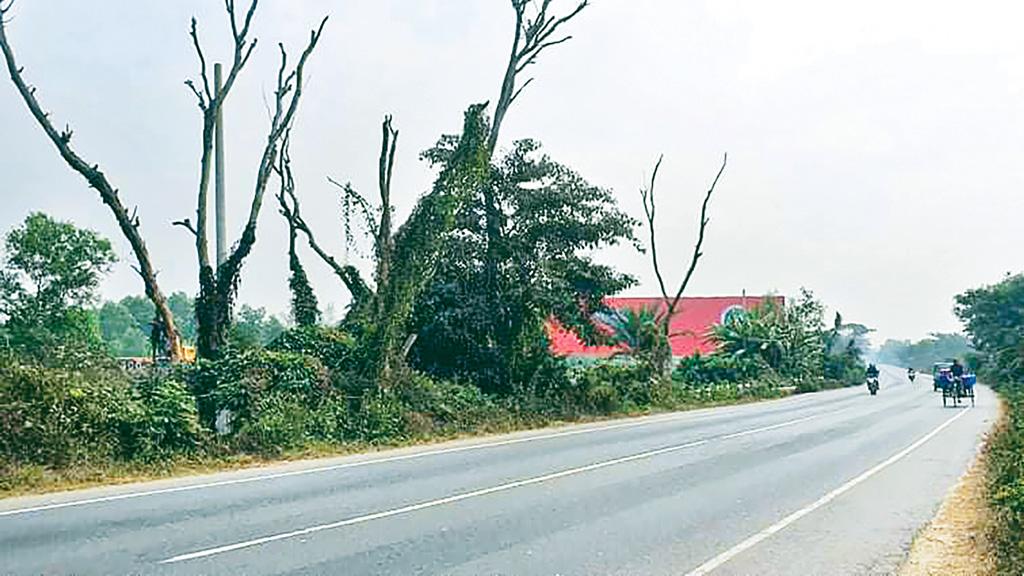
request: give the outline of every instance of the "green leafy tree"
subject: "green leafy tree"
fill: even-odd
[[[35,213],[28,216],[22,226],[9,232],[5,240],[5,257],[0,276],[0,312],[4,319],[4,332],[9,345],[29,353],[46,356],[68,347],[91,348],[100,342],[95,316],[85,308],[95,300],[99,281],[116,260],[109,241],[92,231],[78,228],[71,223],[57,221],[41,213]]]
[[[457,225],[446,235],[438,270],[431,285],[417,306],[413,328],[419,336],[413,351],[413,365],[443,377],[469,377],[487,390],[508,392],[517,381],[528,380],[539,362],[548,354],[544,325],[551,317],[593,339],[596,330],[591,315],[605,310],[602,299],[633,284],[634,279],[593,261],[586,253],[633,240],[632,230],[637,223],[619,209],[610,191],[589,184],[580,175],[540,153],[539,143],[525,139],[491,167],[489,179],[475,190],[456,216]],[[454,153],[450,136],[423,155],[432,161],[445,163]],[[488,197],[497,211],[498,234],[488,234]],[[493,270],[488,267],[488,254],[499,257]],[[493,293],[484,289],[490,283]]]
[[[108,347],[115,356],[149,356],[152,352],[151,341],[154,323],[157,318],[151,300],[141,296],[127,296],[116,302],[108,301],[103,304],[97,312],[101,334]],[[196,332],[194,305],[194,299],[183,292],[174,292],[167,298],[167,302],[174,316],[182,343],[191,344],[195,342]]]
[[[957,296],[955,312],[964,324],[974,346],[982,356],[986,370],[994,382],[1017,383],[1024,382],[1024,273],[1013,276],[1009,276],[999,283],[971,290]]]
[[[107,301],[98,309],[97,315],[102,338],[113,355],[120,357],[138,357],[150,355],[150,350],[148,345],[149,337],[143,331],[127,307],[118,302]]]
[[[285,329],[283,323],[275,316],[270,314],[263,308],[254,308],[242,303],[237,315],[230,336],[230,343],[238,348],[249,349],[265,346],[280,335]]]

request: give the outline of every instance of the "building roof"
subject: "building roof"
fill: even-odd
[[[696,353],[707,354],[715,350],[715,344],[706,337],[713,326],[722,322],[729,310],[755,308],[770,299],[781,305],[784,301],[782,296],[718,296],[714,297],[683,297],[670,323],[670,340],[673,356],[680,357],[690,356]],[[613,346],[588,346],[572,331],[553,320],[546,325],[551,351],[558,356],[576,356],[602,358],[612,356],[620,349]],[[648,308],[663,313],[671,302],[659,297],[612,297],[604,300],[609,307],[616,310],[637,310]]]

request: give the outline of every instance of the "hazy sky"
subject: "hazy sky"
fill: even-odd
[[[1024,268],[1024,94],[1024,6],[1018,2],[677,0],[598,0],[567,28],[575,39],[546,53],[532,72],[537,77],[506,117],[500,147],[522,137],[537,138],[554,158],[573,167],[595,184],[613,189],[627,212],[642,215],[637,192],[660,152],[666,154],[659,182],[660,243],[673,283],[690,256],[701,196],[727,150],[730,162],[712,206],[706,254],[692,284],[691,296],[777,291],[790,296],[805,285],[847,318],[877,328],[877,338],[914,338],[959,327],[951,311],[954,294]],[[313,24],[330,14],[321,43],[308,65],[308,84],[294,129],[292,152],[304,213],[325,245],[342,254],[338,197],[325,180],[329,175],[374,195],[381,116],[390,112],[400,133],[392,193],[401,219],[433,177],[417,156],[443,133],[458,132],[466,105],[496,98],[513,31],[513,13],[506,0],[263,0],[253,25],[261,43],[226,105],[229,225],[235,240],[246,212],[267,124],[265,100],[273,88],[277,41],[298,52]],[[197,15],[208,59],[229,59],[229,28],[219,0],[141,1],[19,0],[7,31],[29,81],[58,124],[71,123],[77,152],[102,167],[127,204],[136,204],[165,291],[196,290],[196,260],[191,237],[169,221],[194,215],[201,127],[200,113],[182,81],[198,70],[187,32],[190,15]],[[133,256],[99,197],[60,160],[3,74],[0,90],[0,229],[7,230],[37,209],[100,231],[114,239],[122,261],[103,286],[106,298],[141,292],[141,283],[128,266]],[[254,252],[243,272],[240,300],[284,314],[287,307],[286,226],[268,195]],[[634,295],[656,292],[648,260],[623,247],[597,256],[641,278]],[[342,308],[348,294],[325,268],[309,253],[304,258],[321,300]],[[554,0],[564,10],[573,0]]]

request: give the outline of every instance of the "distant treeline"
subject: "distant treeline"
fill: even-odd
[[[962,360],[969,359],[973,356],[974,350],[968,338],[960,334],[950,333],[933,333],[928,337],[917,341],[889,339],[881,346],[876,355],[875,360],[879,363],[901,366],[910,367],[920,370],[929,370],[933,363],[957,358]]]

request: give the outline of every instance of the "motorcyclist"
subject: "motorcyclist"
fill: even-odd
[[[874,363],[870,363],[866,370],[866,374],[868,378],[877,378],[879,375],[879,370]]]

